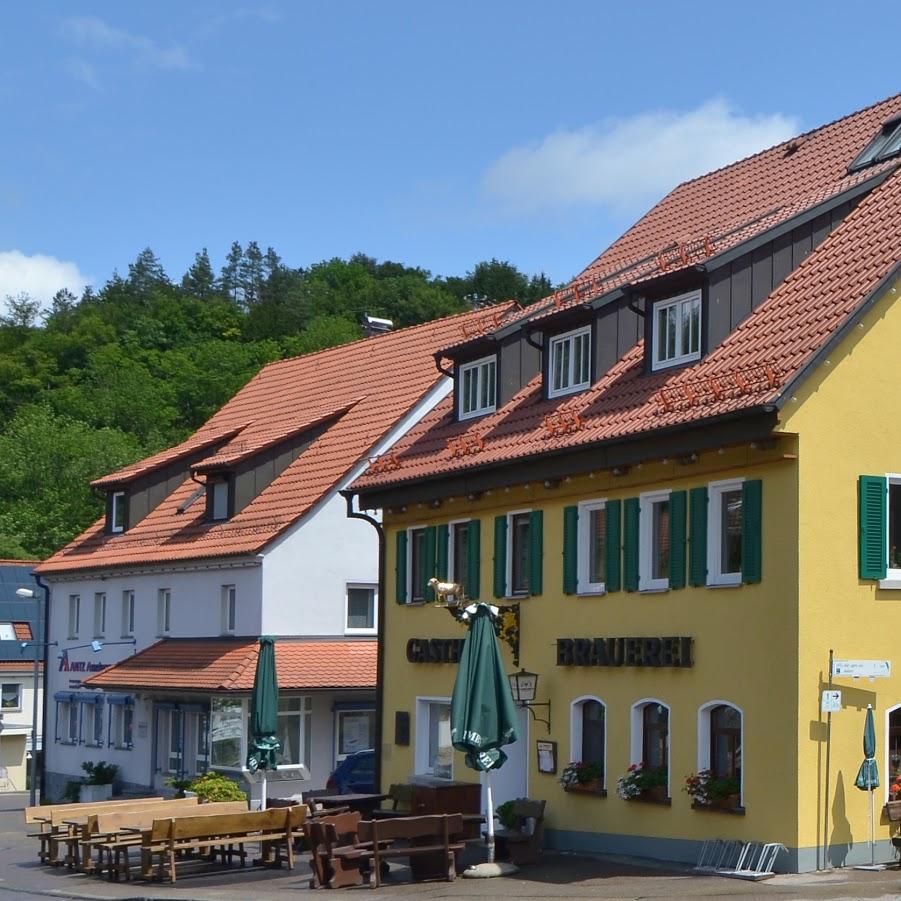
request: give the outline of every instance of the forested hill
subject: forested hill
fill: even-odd
[[[392,319],[396,327],[416,324],[482,304],[513,298],[530,304],[554,288],[544,276],[527,277],[510,264],[491,259],[461,277],[433,277],[428,271],[357,255],[348,260],[333,259],[300,269],[287,267],[272,248],[264,252],[252,241],[246,248],[235,242],[218,277],[204,248],[178,284],[171,281],[150,249],[141,252],[124,277],[115,274],[99,291],[87,289],[80,299],[67,291],[58,292],[47,312],[26,295],[6,299],[6,315],[0,318],[0,403],[3,427],[0,433],[0,557],[43,557],[64,544],[100,515],[103,505],[87,486],[90,480],[179,441],[196,429],[266,363],[360,338],[362,314]]]

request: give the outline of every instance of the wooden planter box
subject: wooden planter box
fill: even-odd
[[[710,799],[709,806],[718,809],[734,809],[740,807],[740,794],[736,793],[723,798]]]
[[[565,792],[574,793],[589,794],[605,796],[607,791],[603,788],[600,780],[595,779],[587,782],[573,784],[564,788]]]
[[[652,802],[661,803],[668,801],[667,787],[662,785],[647,789],[645,789],[639,799]]]
[[[884,809],[887,819],[891,822],[897,822],[901,821],[901,800],[896,801],[890,801],[885,804]]]

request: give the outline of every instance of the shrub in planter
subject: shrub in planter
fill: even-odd
[[[118,765],[101,762],[86,761],[82,764],[82,768],[86,775],[79,784],[78,799],[81,803],[107,800],[112,797],[113,783],[118,772]]]
[[[603,776],[601,763],[597,761],[572,761],[565,766],[558,780],[567,791],[596,791]]]
[[[247,799],[246,793],[240,789],[235,781],[217,772],[209,771],[191,782],[189,789],[197,794],[201,802],[238,801]]]
[[[185,778],[181,779],[175,778],[170,778],[165,780],[167,785],[171,787],[175,792],[175,799],[182,799],[186,797],[186,791],[191,790],[191,785],[194,780],[191,778]]]
[[[630,766],[625,774],[617,780],[617,795],[624,800],[633,800],[648,796],[659,796],[661,800],[666,797],[667,775],[665,768],[646,767],[644,763],[635,763]]]
[[[499,821],[504,829],[512,830],[516,828],[518,820],[513,812],[514,806],[514,801],[508,800],[497,807],[495,813]]]
[[[693,800],[697,804],[705,806],[730,807],[739,807],[741,787],[739,779],[732,777],[716,777],[709,768],[687,776],[683,789]]]

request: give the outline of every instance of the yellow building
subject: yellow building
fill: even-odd
[[[523,795],[547,800],[547,840],[553,847],[692,861],[708,838],[783,843],[778,869],[801,870],[869,861],[867,793],[856,788],[866,707],[875,708],[881,786],[877,791],[877,857],[892,860],[891,826],[882,810],[901,765],[901,659],[894,659],[901,572],[901,425],[889,400],[899,383],[901,260],[901,95],[675,189],[562,292],[516,314],[492,317],[435,356],[455,381],[455,393],[352,486],[359,509],[381,509],[386,542],[381,611],[381,785],[418,777],[478,781],[449,743],[449,702],[464,628],[447,610],[434,608],[429,577],[461,582],[468,598],[497,604],[508,669],[538,674],[536,704],[522,711],[521,736],[497,777],[496,800]],[[830,654],[837,661],[877,661],[878,679],[830,676]],[[841,691],[840,709],[828,715],[820,708],[824,690]]]

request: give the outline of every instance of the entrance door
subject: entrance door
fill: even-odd
[[[529,736],[529,712],[523,708],[517,708],[519,716],[519,737],[516,742],[503,748],[508,758],[501,768],[491,773],[491,781],[494,810],[505,801],[528,796],[528,784],[527,780]],[[482,774],[482,810],[486,806],[485,774]]]

